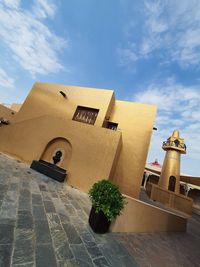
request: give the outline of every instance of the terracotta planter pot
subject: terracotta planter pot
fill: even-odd
[[[104,233],[108,232],[110,224],[111,223],[107,218],[101,210],[98,214],[97,212],[96,214],[95,209],[93,206],[90,212],[89,219],[89,224],[94,232],[97,233]]]

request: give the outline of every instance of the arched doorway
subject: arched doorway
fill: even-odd
[[[68,167],[70,163],[72,152],[72,146],[70,142],[66,139],[61,137],[59,137],[50,141],[46,146],[44,150],[40,159],[51,163],[56,165],[64,169],[68,169]],[[54,159],[57,158],[57,160]],[[59,154],[59,158],[58,156]]]
[[[169,180],[168,189],[169,191],[173,191],[174,193],[175,189],[176,183],[176,178],[174,176],[170,176]]]

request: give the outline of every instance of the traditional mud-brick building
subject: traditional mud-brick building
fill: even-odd
[[[94,182],[101,179],[110,179],[119,185],[122,192],[132,197],[138,197],[149,145],[154,123],[157,108],[153,105],[149,105],[116,100],[113,90],[109,90],[90,88],[83,88],[75,86],[68,86],[57,84],[39,83],[35,83],[32,89],[18,112],[15,112],[8,108],[0,106],[0,116],[9,121],[9,124],[1,124],[0,133],[0,151],[4,152],[31,164],[32,161],[41,159],[53,163],[53,158],[57,151],[61,151],[62,156],[58,165],[67,170],[68,175],[67,182],[71,185],[87,192]]]
[[[122,193],[126,196],[127,202],[122,214],[112,224],[111,231],[118,232],[185,231],[187,222],[186,218],[138,200],[141,185],[156,112],[156,106],[116,100],[113,90],[86,88],[56,84],[40,83],[35,83],[22,106],[14,105],[10,108],[0,105],[0,151],[15,157],[31,165],[34,160],[59,167],[67,171],[67,183],[83,191],[87,192],[96,181],[103,179],[110,179],[119,186]]]

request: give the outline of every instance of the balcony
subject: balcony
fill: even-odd
[[[174,140],[176,141],[164,141],[162,147],[164,148],[162,149],[171,148],[177,148],[182,151],[186,152],[186,145],[184,143],[180,143],[179,140]]]

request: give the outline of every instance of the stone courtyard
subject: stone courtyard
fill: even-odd
[[[158,233],[146,234],[142,233],[132,234],[114,234],[110,233],[102,235],[98,235],[93,233],[88,224],[88,216],[91,206],[88,195],[74,188],[69,187],[66,183],[60,183],[49,178],[30,169],[28,165],[4,155],[0,153],[0,267],[12,266],[15,267],[50,267],[79,266],[88,267],[92,266],[101,267],[128,267],[141,266],[157,267],[200,266],[200,216],[195,215],[189,220],[187,233]]]

